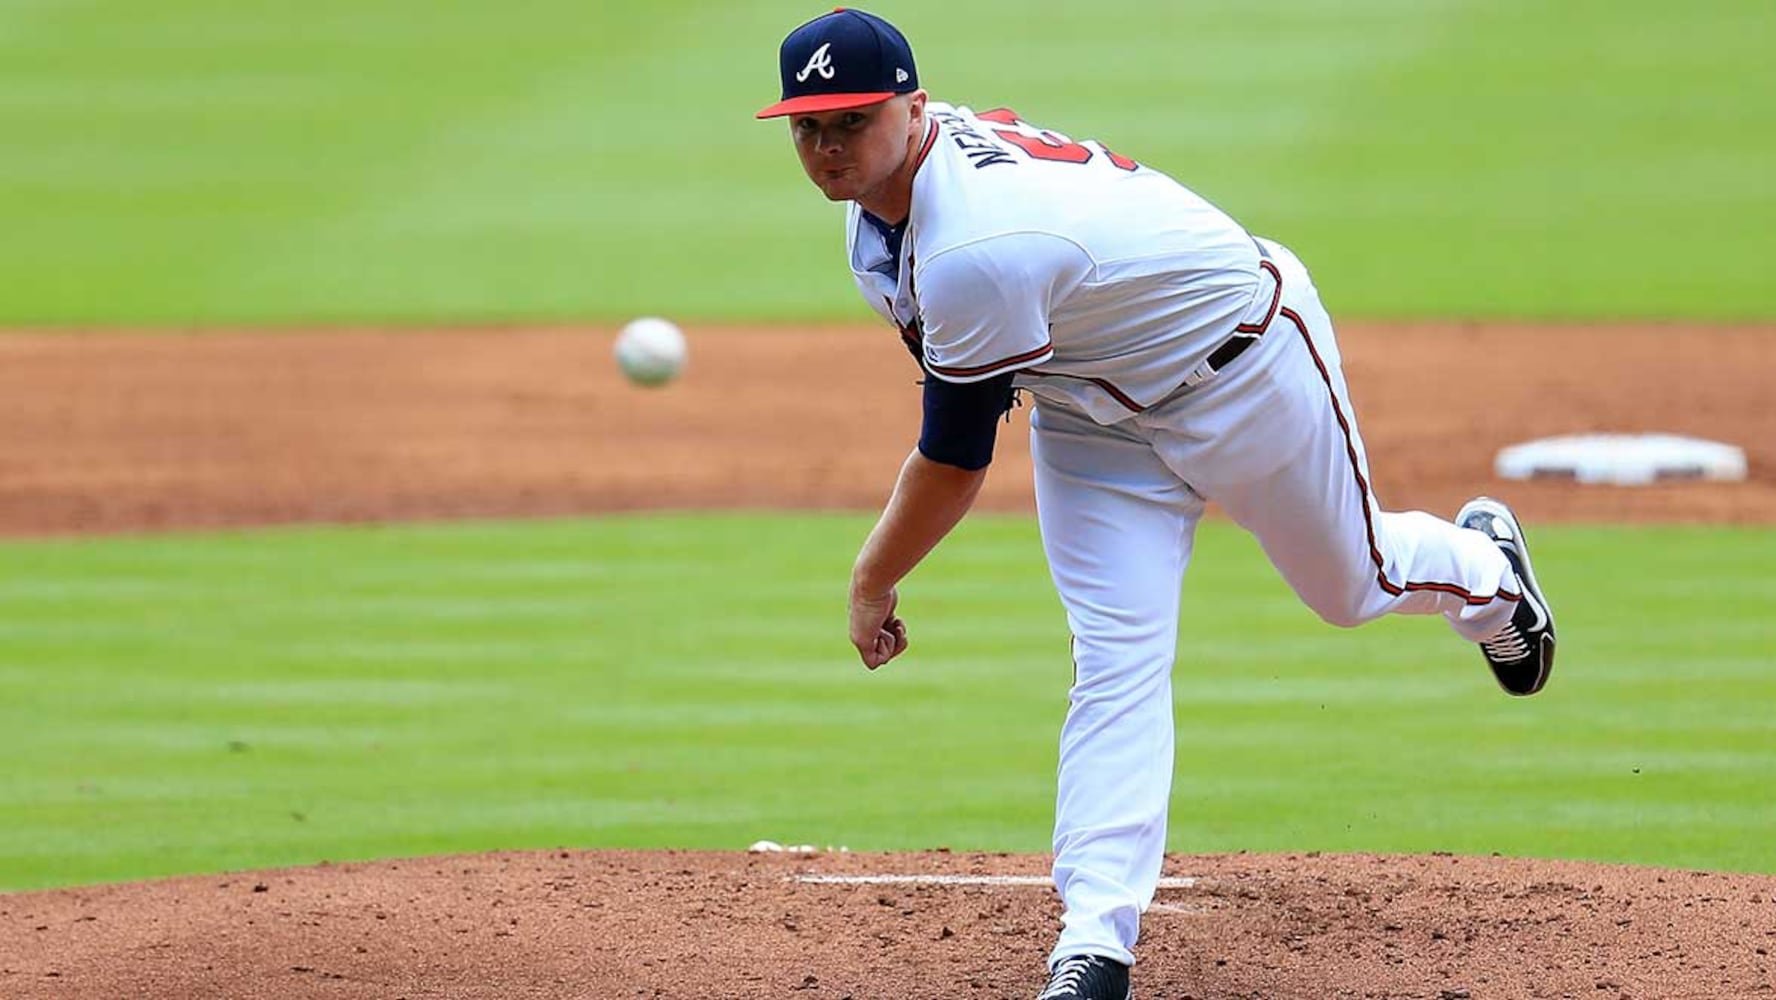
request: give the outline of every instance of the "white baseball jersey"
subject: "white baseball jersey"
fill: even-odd
[[[847,231],[853,275],[866,300],[920,349],[930,374],[963,383],[1015,370],[1020,387],[1081,407],[1102,423],[1119,421],[1165,398],[1243,321],[1264,319],[1276,286],[1261,268],[1257,244],[1237,222],[1168,176],[1127,159],[1092,141],[1078,141],[1027,124],[1005,109],[983,113],[932,101],[926,108],[930,121],[913,182],[911,208],[898,268],[876,227],[862,224],[858,205],[851,205]]]

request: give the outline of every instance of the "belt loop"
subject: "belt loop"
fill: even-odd
[[[1215,375],[1216,371],[1205,359],[1192,369],[1185,377],[1180,384],[1179,388],[1188,388],[1193,387],[1207,380]]]

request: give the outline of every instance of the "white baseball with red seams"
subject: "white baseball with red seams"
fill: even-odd
[[[677,378],[684,369],[688,356],[688,347],[682,331],[670,321],[657,317],[643,317],[630,322],[620,332],[614,346],[614,354],[619,367],[630,381],[638,385],[652,387],[663,385]]]
[[[1251,533],[1299,597],[1326,621],[1348,628],[1390,613],[1442,614],[1461,637],[1479,643],[1509,621],[1521,587],[1508,560],[1490,538],[1424,512],[1385,512],[1374,496],[1331,322],[1303,263],[1283,245],[1252,237],[1238,223],[1172,179],[1096,144],[1032,126],[1005,109],[983,113],[931,101],[899,262],[853,203],[848,224],[851,270],[867,302],[902,331],[932,377],[967,383],[1011,371],[1036,400],[1031,419],[1036,498],[1044,547],[1073,635],[1075,680],[1061,737],[1054,844],[1054,879],[1064,901],[1063,929],[1050,961],[1092,954],[1133,962],[1140,916],[1153,899],[1165,845],[1174,748],[1171,672],[1179,651],[1179,591],[1205,505],[1211,499]],[[1213,671],[1227,666],[1193,659],[1184,639],[1185,670]]]

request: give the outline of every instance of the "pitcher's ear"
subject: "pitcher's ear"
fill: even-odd
[[[928,95],[925,90],[920,89],[910,93],[909,110],[909,126],[916,126],[915,131],[921,131],[924,125],[925,112]]]

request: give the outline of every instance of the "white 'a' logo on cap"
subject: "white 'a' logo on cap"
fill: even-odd
[[[796,82],[806,82],[810,75],[817,72],[823,79],[831,80],[835,74],[829,50],[831,43],[827,42],[822,44],[813,54],[805,67],[796,74]]]

